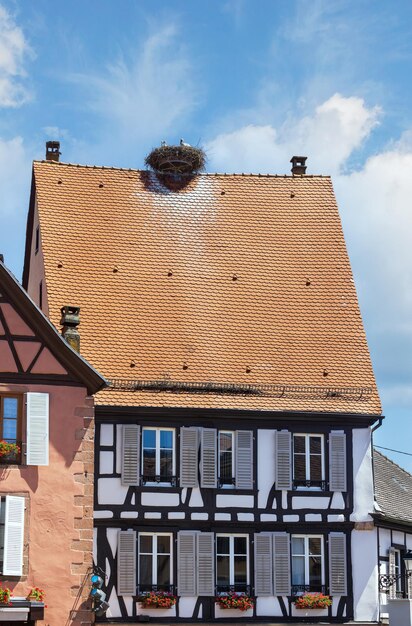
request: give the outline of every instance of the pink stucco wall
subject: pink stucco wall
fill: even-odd
[[[89,610],[89,606],[80,607],[81,601],[76,606],[75,599],[85,571],[90,564],[92,545],[92,485],[93,473],[93,432],[86,427],[92,423],[93,407],[85,388],[72,386],[8,385],[0,384],[0,393],[11,393],[22,394],[29,391],[49,393],[50,407],[50,459],[47,467],[9,465],[0,467],[0,494],[27,494],[29,501],[29,509],[26,513],[26,536],[28,540],[28,579],[3,579],[3,583],[11,587],[15,596],[26,596],[31,587],[38,586],[46,591],[46,602],[45,621],[37,623],[52,626],[61,626],[84,623],[76,614],[70,619],[71,611],[77,611],[82,608]],[[90,515],[85,516],[84,497],[90,501]],[[88,588],[82,593],[86,597]],[[82,519],[90,517],[90,521]]]

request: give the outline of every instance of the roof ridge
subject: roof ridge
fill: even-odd
[[[192,174],[186,175],[182,174],[181,177],[216,176],[237,176],[241,177],[244,176],[248,177],[267,178],[310,179],[317,178],[326,179],[330,179],[331,175],[313,174],[296,175],[288,174],[273,174],[249,172],[201,172],[194,175]],[[152,170],[145,169],[98,165],[91,165],[58,161],[38,160],[34,158],[33,163],[47,164],[53,166],[65,166],[90,169],[96,169],[111,170],[131,172],[149,172]]]
[[[412,473],[409,472],[404,468],[395,462],[387,456],[378,450],[377,450],[375,446],[373,448],[374,453],[378,454],[388,461],[393,465],[409,476],[411,479],[412,477]]]

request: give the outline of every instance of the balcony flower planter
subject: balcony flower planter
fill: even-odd
[[[38,587],[33,587],[35,588],[32,588],[27,596],[26,600],[33,602],[44,602],[45,598],[45,594],[46,595],[44,590]]]
[[[11,602],[12,592],[9,587],[3,587],[0,582],[0,606],[11,606]]]
[[[238,593],[230,593],[215,597],[215,603],[222,609],[237,609],[241,611],[246,611],[254,607],[254,600],[249,596]]]
[[[332,599],[328,596],[321,593],[306,593],[294,599],[295,608],[301,610],[326,609],[332,605]]]
[[[16,443],[12,443],[2,440],[0,442],[0,462],[5,463],[17,463],[19,459],[20,451],[20,447]]]
[[[149,609],[168,609],[172,607],[176,604],[177,598],[176,596],[169,592],[156,591],[158,592],[151,592],[139,596],[138,601],[142,606],[142,608]]]

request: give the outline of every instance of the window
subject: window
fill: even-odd
[[[234,445],[234,432],[230,431],[219,431],[218,438],[219,436],[218,445],[219,446],[218,453],[218,479],[220,487],[235,487],[235,468]]]
[[[403,597],[403,581],[401,575],[402,570],[401,561],[401,551],[398,549],[394,549],[394,575],[399,577],[395,583],[395,591],[397,597]]]
[[[139,578],[139,588],[140,592],[156,590],[169,590],[172,584],[172,554],[171,550],[172,544],[172,535],[159,533],[139,533],[139,558],[138,562]]]
[[[226,592],[230,591],[249,592],[249,566],[248,539],[248,535],[234,535],[218,534],[216,537],[216,578],[217,592]]]
[[[324,478],[324,448],[322,435],[302,434],[295,434],[293,437],[293,488],[316,488],[325,489]]]
[[[291,540],[292,560],[292,593],[298,593],[308,591],[319,592],[323,591],[324,577],[323,537],[319,536],[309,536],[293,535]]]
[[[12,450],[6,454],[0,455],[0,462],[7,463],[21,463],[21,441],[22,435],[21,431],[22,421],[22,398],[13,396],[0,396],[0,439],[7,443],[19,445],[20,453],[16,450]]]
[[[142,437],[142,484],[151,483],[163,483],[170,484],[175,482],[175,434],[174,429],[152,428],[143,428]]]

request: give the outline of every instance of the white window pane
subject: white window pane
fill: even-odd
[[[15,420],[10,419],[7,419],[3,420],[3,438],[7,440],[11,440],[15,441],[17,437],[17,421]]]
[[[149,448],[155,448],[156,446],[156,431],[151,429],[143,429],[143,446]]]
[[[295,555],[304,555],[305,552],[304,539],[303,537],[292,537],[292,554]]]
[[[173,447],[173,432],[171,431],[160,431],[160,448],[165,448],[172,449]]]
[[[3,397],[3,416],[4,418],[8,418],[17,419],[18,409],[18,399],[16,398],[9,398],[5,397],[4,399]]]

